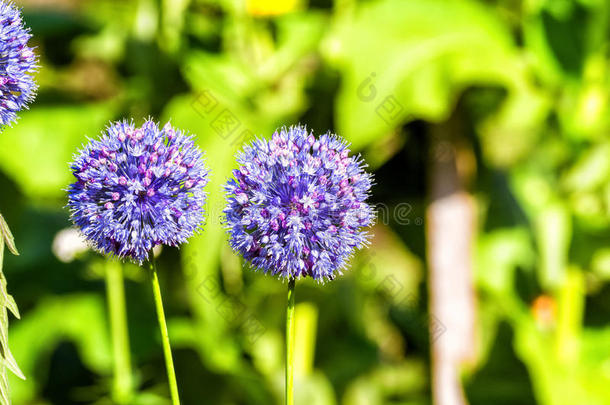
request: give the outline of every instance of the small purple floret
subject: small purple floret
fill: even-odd
[[[349,156],[348,144],[336,135],[326,134],[317,139],[304,127],[296,126],[274,133],[271,141],[258,139],[244,148],[237,158],[240,167],[233,171],[234,178],[230,179],[225,187],[228,197],[228,204],[224,211],[224,220],[229,233],[231,247],[256,268],[273,275],[289,278],[311,277],[317,281],[332,280],[345,269],[348,261],[355,251],[368,243],[368,234],[366,230],[374,221],[374,211],[367,201],[372,183],[372,176],[364,171],[365,165],[360,156]]]
[[[0,0],[0,126],[11,125],[17,118],[17,112],[27,108],[27,104],[34,99],[37,87],[32,76],[37,67],[37,57],[27,43],[32,36],[24,25],[20,11],[10,2]]]
[[[160,130],[157,124],[149,120],[140,129],[127,122],[112,123],[99,140],[92,140],[76,154],[71,168],[77,181],[68,188],[69,206],[72,219],[95,249],[103,253],[129,259],[140,264],[146,260],[152,248],[160,244],[175,246],[183,243],[202,227],[204,219],[204,206],[206,199],[204,188],[208,181],[208,171],[204,163],[200,149],[195,145],[192,137],[171,127],[169,123]]]

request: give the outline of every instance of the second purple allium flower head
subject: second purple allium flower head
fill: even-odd
[[[167,124],[161,129],[153,121],[146,121],[140,129],[127,122],[112,123],[99,140],[93,140],[75,155],[71,168],[77,181],[68,188],[71,218],[96,250],[140,263],[146,260],[152,248],[160,244],[176,246],[184,242],[202,227],[204,216],[204,206],[206,199],[204,188],[208,181],[208,171],[202,159],[202,152],[194,143],[193,138]]]
[[[28,29],[24,27],[20,11],[10,2],[0,0],[0,126],[9,125],[17,119],[17,112],[27,107],[28,103],[33,100],[37,87],[31,75],[37,67],[37,57],[27,43],[31,36]]]
[[[239,169],[234,171],[234,177],[226,185],[229,201],[224,213],[232,247],[256,268],[272,274],[287,278],[311,277],[318,281],[331,280],[345,268],[348,260],[356,249],[366,245],[368,236],[366,229],[374,220],[373,208],[366,202],[372,183],[372,176],[363,170],[365,166],[360,157],[350,156],[346,142],[332,134],[322,135],[318,140],[303,127],[297,126],[275,132],[271,141],[258,139],[246,147],[238,156]]]

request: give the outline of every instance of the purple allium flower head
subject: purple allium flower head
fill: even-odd
[[[31,36],[28,29],[23,24],[20,11],[10,2],[0,0],[0,126],[11,125],[17,118],[17,112],[27,107],[28,103],[33,100],[37,87],[31,75],[37,68],[37,58],[32,48],[28,47],[27,43]]]
[[[73,221],[96,250],[140,263],[146,260],[152,248],[160,244],[176,246],[184,242],[203,226],[205,198],[204,188],[208,181],[208,171],[202,159],[202,153],[194,143],[193,138],[167,124],[161,130],[155,122],[148,120],[138,129],[132,123],[118,122],[110,125],[100,139],[91,141],[76,154],[71,168],[77,181],[68,188],[69,206]]]
[[[259,139],[248,145],[236,156],[240,166],[225,186],[228,197],[228,204],[224,211],[224,220],[229,233],[231,246],[256,268],[272,274],[287,278],[297,278],[309,276],[318,281],[331,280],[345,268],[348,260],[356,249],[364,247],[368,242],[368,234],[365,229],[374,221],[374,211],[367,201],[373,177],[364,170],[365,165],[359,156],[349,156],[348,144],[336,135],[326,134],[317,139],[305,127],[296,126],[276,131],[270,141]]]

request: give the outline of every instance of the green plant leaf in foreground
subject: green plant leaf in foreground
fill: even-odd
[[[12,235],[2,215],[0,215],[0,231],[2,234],[0,237],[0,353],[2,364],[0,371],[0,404],[7,405],[11,404],[9,392],[7,368],[20,378],[25,380],[25,376],[19,368],[8,346],[8,314],[7,309],[11,311],[18,319],[20,316],[15,302],[12,296],[7,293],[7,283],[2,270],[5,242],[11,252],[18,255]]]
[[[14,242],[14,238],[2,214],[0,214],[0,234],[9,250],[9,251],[15,255],[19,255],[19,252],[18,252]]]

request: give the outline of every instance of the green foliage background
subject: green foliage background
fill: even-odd
[[[298,404],[322,405],[431,404],[424,214],[432,127],[455,116],[459,121],[471,171],[469,188],[477,203],[478,222],[475,264],[477,323],[476,359],[462,373],[470,404],[606,404],[610,402],[610,181],[609,40],[610,6],[605,0],[334,0],[311,0],[307,3],[224,0],[53,0],[20,2],[41,58],[39,97],[16,125],[0,133],[0,208],[12,229],[21,257],[6,256],[3,271],[21,312],[21,320],[11,319],[9,340],[12,352],[27,380],[9,377],[13,404],[109,404],[112,365],[102,263],[98,255],[88,252],[65,264],[51,250],[56,233],[70,226],[63,189],[72,181],[68,166],[73,152],[89,137],[96,137],[109,121],[132,116],[138,124],[149,116],[195,133],[212,169],[208,220],[204,233],[179,250],[165,248],[160,257],[160,269],[183,404],[279,404],[283,394],[283,320],[286,285],[248,270],[228,248],[219,218],[223,203],[221,187],[234,165],[233,154],[251,134],[270,135],[277,126],[301,122],[319,133],[334,130],[352,142],[354,150],[363,154],[377,178],[372,200],[381,208],[372,248],[356,257],[348,274],[324,286],[305,281],[297,285]],[[128,264],[126,289],[131,343],[138,390],[136,404],[167,404],[167,387],[152,298],[142,270]],[[233,132],[219,131],[218,117],[233,117],[239,124]]]

